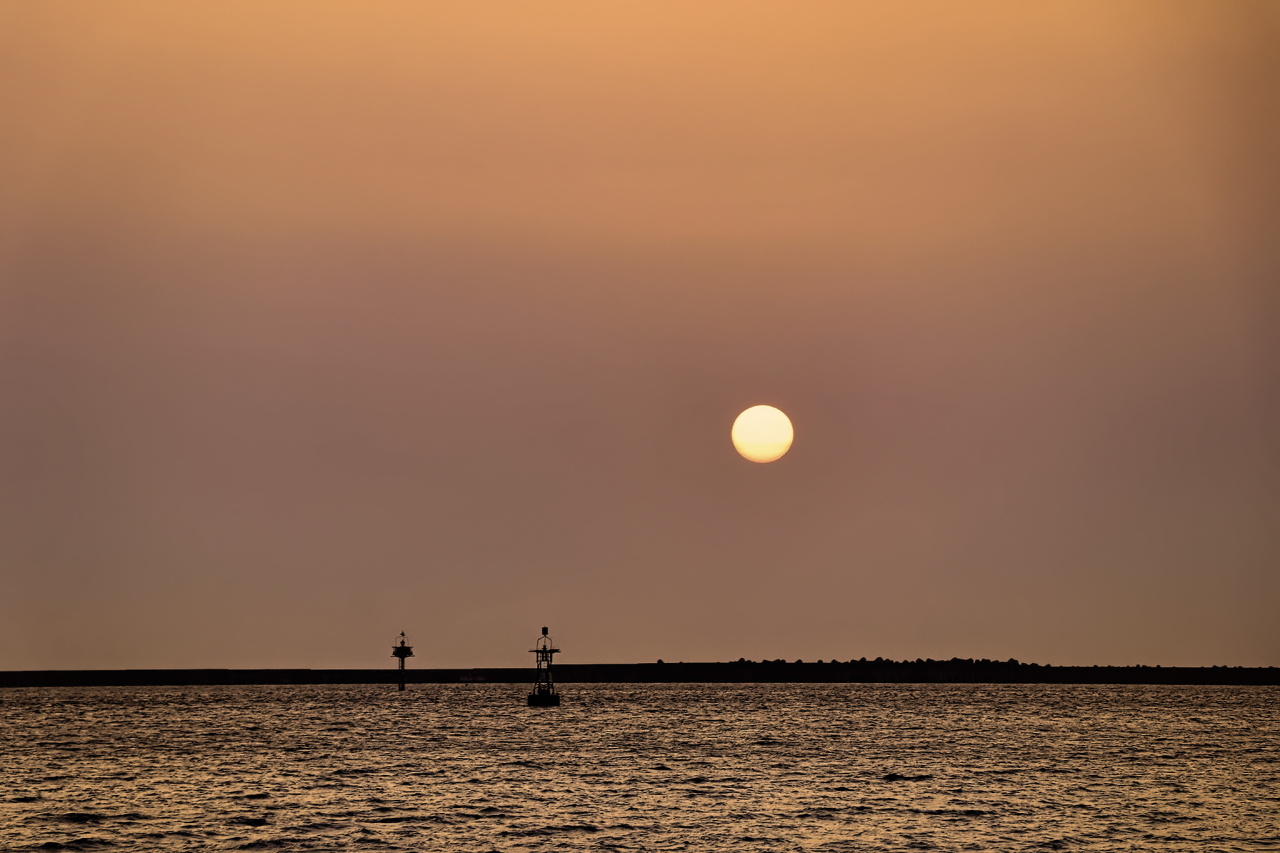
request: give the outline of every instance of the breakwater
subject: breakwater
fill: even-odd
[[[559,683],[932,683],[1242,685],[1280,685],[1280,667],[1051,666],[1016,661],[948,660],[815,662],[753,661],[714,663],[557,664],[555,674]],[[401,673],[389,669],[168,669],[0,671],[0,688],[75,686],[141,686],[339,684],[395,684]],[[534,670],[526,667],[504,668],[436,669],[409,669],[403,673],[406,684],[441,683],[530,683]]]

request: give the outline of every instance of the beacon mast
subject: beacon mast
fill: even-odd
[[[556,691],[551,673],[553,655],[561,650],[552,647],[547,627],[542,627],[542,634],[531,653],[536,654],[536,680],[532,691],[528,696],[528,707],[554,707],[561,705],[561,695]]]
[[[398,645],[393,645],[392,657],[393,656],[399,659],[399,681],[398,691],[405,691],[405,658],[414,656],[413,647],[406,645],[405,633],[401,631]]]

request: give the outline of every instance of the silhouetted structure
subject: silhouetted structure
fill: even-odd
[[[405,633],[402,630],[398,645],[394,645],[392,655],[399,659],[399,691],[404,691],[405,687],[405,679],[404,675],[405,665],[405,658],[414,656],[413,647],[406,645]]]
[[[551,673],[553,655],[561,650],[552,647],[547,627],[542,627],[542,636],[532,651],[536,656],[536,680],[532,691],[528,696],[528,707],[546,707],[559,706],[561,702],[560,694],[556,691]]]

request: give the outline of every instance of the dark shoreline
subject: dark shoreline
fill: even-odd
[[[822,663],[782,662],[595,664],[560,664],[555,667],[556,681],[563,683],[905,683],[1227,685],[1280,685],[1280,667],[1114,667],[1054,666],[1025,663],[957,660],[947,661],[857,661]],[[306,685],[311,684],[395,684],[400,674],[392,669],[139,669],[135,670],[53,670],[0,672],[0,688],[91,686]],[[411,669],[403,672],[406,684],[503,683],[529,683],[533,677],[532,668],[477,668],[469,669]]]

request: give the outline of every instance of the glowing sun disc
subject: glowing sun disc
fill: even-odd
[[[731,433],[732,442],[739,453],[751,462],[764,463],[775,461],[788,452],[794,437],[793,427],[787,416],[777,408],[766,405],[757,405],[743,411],[734,422]]]

